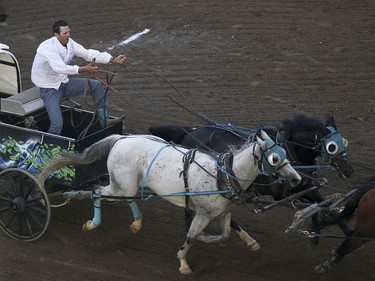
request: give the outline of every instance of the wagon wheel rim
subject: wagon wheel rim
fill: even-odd
[[[15,168],[9,168],[0,172],[0,228],[10,237],[17,240],[30,241],[34,241],[44,234],[49,224],[51,212],[49,199],[45,190],[33,175],[24,170]]]

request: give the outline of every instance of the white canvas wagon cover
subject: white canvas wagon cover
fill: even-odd
[[[0,43],[0,93],[10,95],[14,95],[18,93],[22,92],[21,75],[19,65],[17,60],[13,54],[8,51],[9,47],[7,45]]]
[[[29,89],[25,91],[22,90],[22,85],[20,69],[17,59],[12,53],[8,51],[10,49],[7,45],[0,43],[0,92],[1,98],[0,111],[3,112],[23,116],[32,113],[44,107],[44,103],[40,97],[39,88],[35,87]]]

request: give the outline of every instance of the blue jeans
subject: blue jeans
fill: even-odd
[[[87,85],[86,94],[92,96],[97,108],[106,108],[106,99],[105,92],[99,81],[93,79],[81,78],[70,78],[68,83],[60,85],[59,89],[57,90],[53,88],[40,88],[40,95],[43,101],[49,117],[50,119],[50,125],[48,131],[50,133],[60,135],[63,127],[63,119],[61,109],[61,104],[62,100],[71,97],[82,95],[84,94],[85,89],[87,81],[90,83]]]

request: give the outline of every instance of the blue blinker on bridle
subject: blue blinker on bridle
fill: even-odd
[[[270,140],[263,140],[267,145],[267,149],[265,150],[261,149],[261,161],[263,168],[263,172],[270,175],[276,172],[284,166],[290,163],[287,159],[286,153],[284,149],[277,145],[274,141]]]
[[[343,138],[339,132],[332,127],[328,126],[327,128],[331,133],[324,137],[320,143],[321,147],[321,157],[326,161],[330,163],[336,156],[341,155],[346,153],[347,140]]]

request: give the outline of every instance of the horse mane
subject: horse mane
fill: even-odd
[[[301,114],[296,114],[293,120],[287,119],[286,119],[282,122],[283,126],[283,130],[290,132],[300,131],[305,131],[316,132],[318,131],[323,133],[325,129],[325,128],[324,124],[317,119],[313,117],[309,117]]]
[[[231,154],[235,155],[239,153],[251,145],[256,144],[256,141],[252,142],[246,142],[239,147],[234,145],[228,145],[228,152],[233,153]]]

